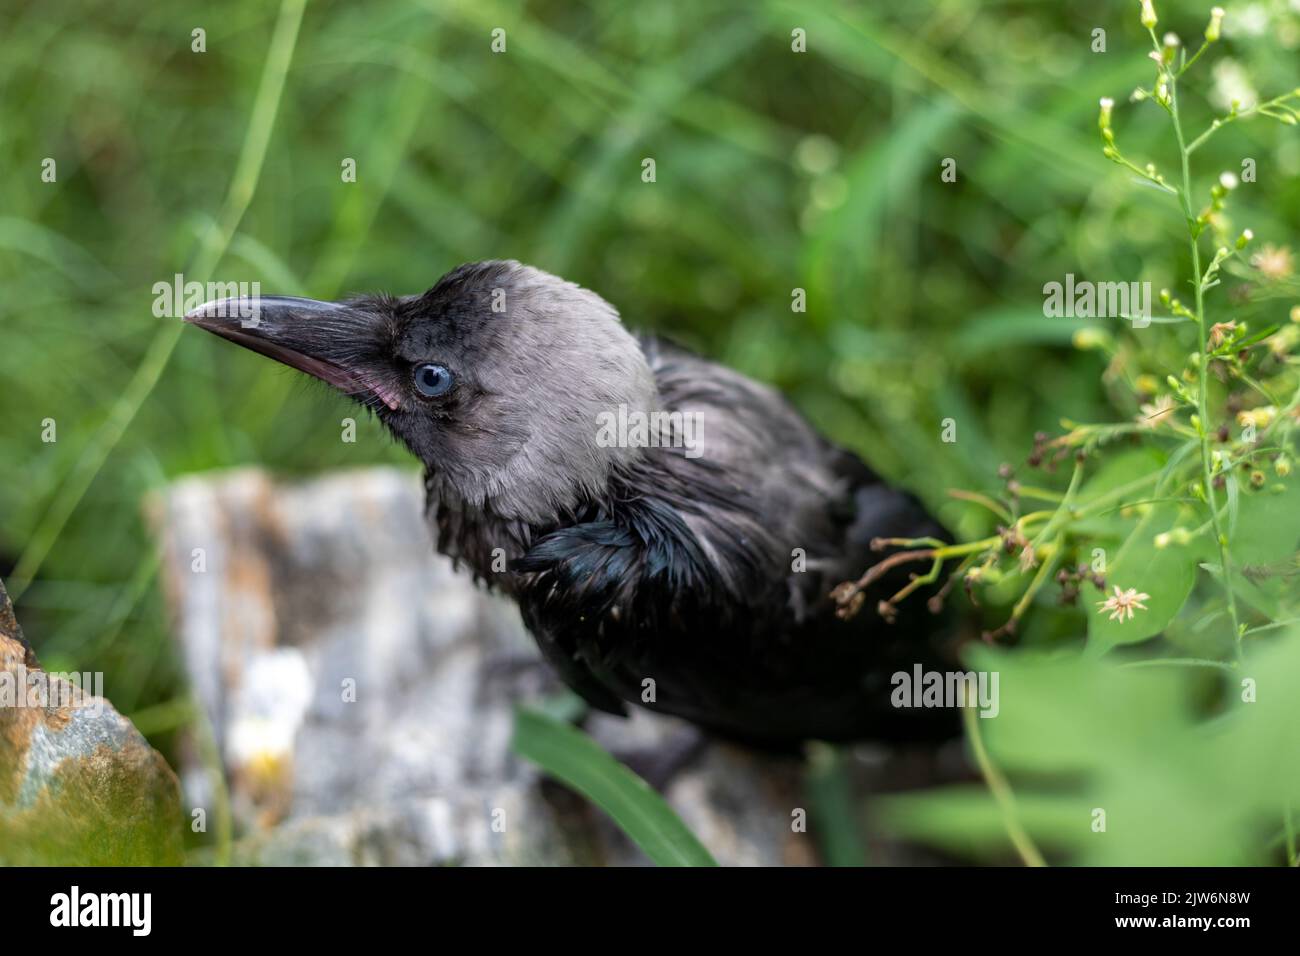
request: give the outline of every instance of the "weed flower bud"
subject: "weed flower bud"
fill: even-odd
[[[1235,174],[1229,171],[1225,171],[1219,175],[1219,182],[1224,189],[1230,191],[1234,189],[1238,186],[1238,179]]]
[[[1085,327],[1077,330],[1073,333],[1072,342],[1075,348],[1083,351],[1106,348],[1109,343],[1109,338],[1103,330],[1093,327]]]
[[[1171,32],[1167,32],[1164,36],[1162,42],[1162,48],[1159,61],[1166,65],[1172,64],[1176,55],[1178,47],[1180,46],[1180,40],[1178,36]]]
[[[1140,21],[1143,27],[1149,30],[1154,29],[1158,22],[1156,13],[1153,5],[1152,0],[1141,0],[1141,16]]]
[[[1204,35],[1207,42],[1214,43],[1220,38],[1222,21],[1226,11],[1221,7],[1214,7],[1211,12],[1211,18]]]
[[[1262,406],[1254,409],[1242,410],[1237,415],[1237,424],[1243,428],[1253,427],[1258,430],[1267,428],[1276,417],[1276,408],[1272,406]]]
[[[1253,239],[1253,231],[1247,227],[1240,235],[1236,241],[1236,249],[1241,250]]]
[[[1114,104],[1114,100],[1108,97],[1100,98],[1100,110],[1098,124],[1104,140],[1107,143],[1113,143],[1114,139],[1111,127],[1112,112]]]
[[[1215,323],[1211,328],[1208,334],[1207,349],[1213,350],[1218,348],[1230,339],[1236,333],[1237,325],[1234,321],[1223,323]]]

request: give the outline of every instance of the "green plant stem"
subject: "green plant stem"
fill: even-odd
[[[1200,47],[1192,57],[1184,62],[1175,76],[1175,78],[1180,77],[1192,67],[1211,46],[1211,41],[1205,40]]]
[[[1147,660],[1135,661],[1126,663],[1120,666],[1127,668],[1135,668],[1169,666],[1198,667],[1223,670],[1231,672],[1236,671],[1236,665],[1210,659],[1188,658],[1157,658]]]
[[[1048,553],[1044,557],[1042,563],[1027,589],[1013,608],[1011,616],[1011,621],[1019,621],[1047,580],[1061,558],[1062,552],[1063,536],[1058,535],[1056,539],[1047,548]]]
[[[1296,91],[1291,91],[1266,102],[1257,104],[1239,112],[1220,118],[1216,118],[1206,130],[1188,145],[1185,152],[1189,155],[1202,145],[1214,133],[1224,126],[1237,120],[1259,113],[1269,116],[1268,110],[1277,106],[1296,95]]]
[[[1283,812],[1288,864],[1292,867],[1300,867],[1300,852],[1297,848],[1297,837],[1292,808],[1288,805]]]
[[[1022,516],[1015,522],[1014,527],[1023,532],[1030,524],[1057,519],[1064,525],[1062,533],[1068,532],[1069,524],[1114,507],[1124,507],[1112,503],[1159,480],[1159,475],[1151,474],[1111,490],[1080,507],[1076,507],[1064,497],[1056,509],[1036,511]],[[904,538],[884,539],[887,544],[898,547],[927,549],[925,557],[946,559],[977,554],[999,545],[1002,540],[999,534],[961,544],[944,545],[931,538],[908,539]]]
[[[1207,355],[1208,331],[1204,307],[1204,294],[1196,218],[1192,212],[1191,195],[1190,154],[1184,139],[1179,113],[1176,78],[1170,77],[1170,115],[1180,151],[1182,186],[1179,194],[1188,229],[1195,297],[1195,313],[1199,334],[1201,360],[1198,366],[1198,386],[1199,442],[1202,466],[1202,480],[1213,531],[1223,573],[1223,581],[1233,632],[1233,645],[1238,661],[1242,658],[1242,638],[1235,595],[1231,582],[1227,540],[1220,523],[1212,474],[1208,407],[1209,375]]]
[[[1019,821],[1013,793],[1006,779],[992,762],[983,742],[979,727],[979,718],[973,701],[968,701],[968,706],[963,708],[963,718],[976,762],[988,787],[1000,809],[1005,829],[1014,847],[1027,867],[1046,867],[1045,860]]]
[[[215,866],[225,867],[231,864],[233,852],[233,818],[229,788],[224,773],[224,763],[213,725],[205,708],[199,700],[190,699],[190,706],[192,718],[190,724],[193,738],[200,760],[208,774],[211,791],[215,854],[213,861]]]

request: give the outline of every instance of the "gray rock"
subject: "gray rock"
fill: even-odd
[[[42,671],[20,629],[5,589],[0,582],[0,863],[11,865],[110,865],[179,864],[183,859],[180,795],[177,779],[164,760],[104,698],[91,692],[101,683],[91,676],[80,684]]]
[[[423,518],[422,490],[415,472],[373,467],[296,484],[276,483],[256,469],[193,477],[173,484],[151,506],[151,517],[165,548],[164,577],[188,674],[212,731],[229,786],[236,833],[235,861],[265,864],[643,864],[647,859],[598,811],[510,752],[513,706],[559,690],[509,603],[488,594],[434,552]],[[798,768],[713,743],[701,760],[678,776],[666,796],[701,840],[725,865],[811,862],[809,838],[790,832],[791,809],[800,801]],[[627,721],[596,714],[586,728],[613,750],[655,747],[684,728],[676,720],[641,713]],[[195,745],[182,770],[188,802],[212,812],[216,797]]]

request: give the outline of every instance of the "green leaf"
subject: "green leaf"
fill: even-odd
[[[1251,492],[1243,491],[1239,496],[1236,524],[1230,535],[1230,551],[1236,566],[1257,566],[1273,564],[1294,555],[1300,539],[1300,480],[1293,476],[1284,483],[1278,482],[1272,486]]]
[[[809,746],[805,777],[805,785],[813,813],[813,829],[828,865],[839,867],[865,866],[868,862],[864,850],[865,844],[858,827],[858,802],[854,795],[852,779],[842,755],[832,744],[814,743]]]
[[[1067,345],[1081,326],[1078,319],[1045,317],[1041,305],[1031,309],[1013,309],[999,307],[983,311],[970,316],[962,324],[953,339],[953,354],[963,363],[970,362],[991,352],[1000,352],[1010,347],[1037,344]]]
[[[1260,342],[1278,332],[1281,326],[1273,324],[1260,331],[1250,335],[1233,344],[1230,350],[1239,350]]]
[[[1084,602],[1088,612],[1088,641],[1094,651],[1101,652],[1118,645],[1141,641],[1160,633],[1184,605],[1194,585],[1197,561],[1204,554],[1204,543],[1199,539],[1187,545],[1172,543],[1163,548],[1156,547],[1155,536],[1179,526],[1188,527],[1196,519],[1178,505],[1166,503],[1150,507],[1108,565],[1106,572],[1107,595],[1089,583],[1084,589]],[[1114,593],[1115,586],[1124,591],[1132,589],[1149,596],[1142,601],[1147,610],[1135,610],[1133,619],[1111,620],[1109,612],[1103,612],[1099,604]]]
[[[602,808],[628,836],[657,864],[667,866],[717,866],[716,862],[664,800],[638,776],[616,760],[585,733],[570,725],[545,714],[525,708],[517,708],[512,748]]]
[[[1300,801],[1300,697],[1291,692],[1300,679],[1300,628],[1251,646],[1243,664],[1226,666],[1135,665],[1075,654],[1012,652],[973,645],[964,657],[974,670],[1000,675],[998,717],[978,721],[993,765],[1005,775],[1014,797],[1014,817],[1048,858],[1076,865],[1235,865],[1277,862],[1279,854],[1268,838],[1283,830],[1283,809]],[[877,800],[878,817],[899,832],[974,858],[1012,859],[1004,816],[987,789],[962,785]],[[1205,706],[1208,689],[1223,688],[1212,706]]]
[[[1132,531],[1133,520],[1123,518],[1119,506],[1148,498],[1154,494],[1155,484],[1136,487],[1141,481],[1164,467],[1166,456],[1157,449],[1144,447],[1106,456],[1104,462],[1092,477],[1085,481],[1077,497],[1077,505],[1085,507],[1103,497],[1117,493],[1126,488],[1133,488],[1129,494],[1116,496],[1108,507],[1075,523],[1073,529],[1076,533],[1110,537],[1125,536]]]

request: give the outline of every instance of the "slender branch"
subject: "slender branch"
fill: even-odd
[[[1300,867],[1300,852],[1297,848],[1297,837],[1292,808],[1288,805],[1283,812],[1288,864],[1291,867]]]
[[[1216,118],[1206,130],[1187,145],[1185,153],[1190,155],[1222,127],[1239,119],[1251,116],[1257,113],[1264,115],[1275,116],[1271,111],[1272,107],[1280,106],[1288,99],[1296,96],[1299,91],[1291,91],[1264,103],[1259,103],[1240,111],[1231,113],[1224,117]]]
[[[1047,867],[1045,860],[1019,821],[1013,792],[1007,780],[993,764],[985,747],[979,727],[979,717],[973,701],[968,698],[967,705],[963,709],[963,718],[968,738],[971,743],[975,759],[983,777],[1001,812],[1003,823],[1009,838],[1025,865],[1032,867]]]
[[[1187,658],[1156,658],[1130,662],[1120,665],[1125,668],[1132,668],[1166,666],[1201,667],[1206,668],[1219,669],[1232,672],[1237,670],[1237,665],[1210,659]]]
[[[976,492],[968,491],[961,489],[950,489],[946,492],[950,497],[981,505],[1008,524],[1013,520],[1011,514],[1001,505],[986,495]]]
[[[1210,40],[1205,40],[1195,54],[1189,59],[1185,61],[1175,75],[1175,79],[1179,78],[1192,67],[1209,48],[1212,44]]]
[[[1208,403],[1209,381],[1209,361],[1202,360],[1198,366],[1198,390],[1197,401],[1199,420],[1198,428],[1202,467],[1202,482],[1223,574],[1223,582],[1233,629],[1234,648],[1239,661],[1242,657],[1242,638],[1235,593],[1231,583],[1228,542],[1219,519],[1211,460]],[[1205,284],[1202,271],[1198,238],[1200,231],[1191,206],[1190,152],[1185,141],[1181,123],[1176,79],[1170,78],[1170,114],[1179,149],[1182,178],[1180,196],[1188,230],[1195,295],[1195,310],[1200,342],[1199,354],[1203,356],[1207,353],[1208,331],[1204,303]]]

